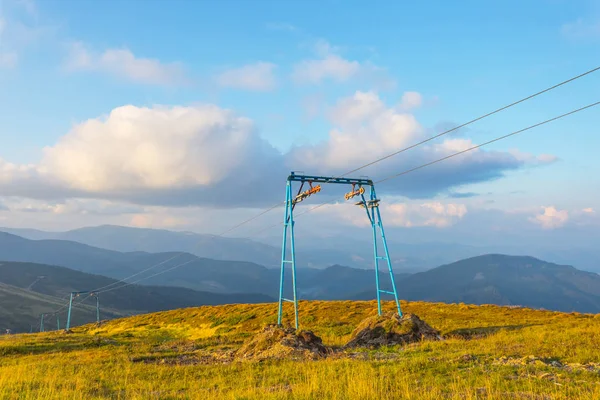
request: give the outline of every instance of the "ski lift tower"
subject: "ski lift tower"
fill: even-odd
[[[99,292],[89,291],[79,291],[77,292],[71,292],[69,302],[68,309],[66,326],[65,330],[69,332],[71,325],[71,316],[73,304],[73,300],[77,297],[83,294],[88,294],[88,297],[96,297],[96,321],[99,325],[100,321],[100,317],[99,296]]]
[[[283,302],[290,302],[294,304],[295,328],[299,328],[298,313],[298,300],[296,284],[296,262],[294,228],[295,223],[293,213],[296,204],[321,191],[321,183],[350,185],[352,189],[344,196],[347,201],[357,196],[361,199],[354,204],[364,208],[371,224],[373,238],[376,291],[378,314],[382,315],[381,294],[393,295],[399,316],[403,317],[398,297],[388,248],[379,208],[380,199],[377,198],[373,181],[365,178],[358,179],[316,176],[300,175],[291,172],[287,179],[283,237],[278,310],[278,325],[282,326]],[[391,282],[392,290],[381,290],[380,285],[379,264],[382,259],[386,261]],[[287,266],[291,266],[293,299],[284,298],[285,271]],[[295,182],[300,182],[300,187],[294,196],[292,187]],[[378,240],[379,235],[383,245],[384,255],[380,255]],[[368,200],[365,194],[365,187],[369,188]],[[287,248],[288,239],[290,244],[289,259]],[[310,187],[302,192],[306,184]]]

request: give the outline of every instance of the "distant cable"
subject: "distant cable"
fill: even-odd
[[[285,204],[285,201],[276,204],[266,209],[260,213],[250,218],[245,220],[238,224],[217,235],[218,236],[223,236],[228,233],[254,220],[267,213],[280,206],[281,205]]]
[[[600,104],[600,101],[599,101],[552,118],[535,124],[522,129],[491,140],[458,152],[408,170],[389,176],[373,183],[381,183],[407,174],[426,167],[459,155],[468,152],[504,139],[524,132],[560,119],[596,106]]]
[[[516,101],[476,118],[423,140],[384,156],[358,167],[332,179],[342,178],[350,174],[358,171],[390,158],[394,156],[414,148],[445,135],[460,129],[493,115],[519,104],[571,82],[600,70],[599,66],[583,73],[542,90]],[[218,236],[226,234],[256,219],[285,203],[281,202],[242,222],[238,224]]]
[[[599,66],[581,74],[559,83],[555,85],[528,96],[520,100],[514,102],[474,119],[426,139],[407,147],[370,162],[350,171],[346,172],[342,177],[346,175],[360,170],[389,158],[440,137],[457,130],[507,109],[545,93],[585,76],[597,71],[600,70],[600,66]]]
[[[102,287],[97,288],[91,291],[93,292],[98,292],[110,287],[126,281],[141,274],[150,270],[158,267],[184,254],[188,254],[185,252],[179,252],[173,256],[161,262],[155,264],[145,269],[140,271],[120,280],[118,280]]]
[[[196,257],[195,259],[189,260],[183,263],[181,263],[165,270],[161,271],[147,277],[144,277],[132,282],[128,282],[121,286],[115,287],[101,291],[97,292],[98,293],[105,293],[114,290],[120,289],[137,283],[143,280],[152,278],[153,277],[163,274],[175,269],[191,263],[198,260],[197,259]]]
[[[418,170],[468,152],[490,144],[501,140],[524,132],[560,119],[582,111],[600,105],[600,101],[599,101],[560,115],[535,124],[509,134],[504,135],[483,143],[435,160],[415,167],[374,182],[376,184],[382,183],[387,181],[413,172]],[[321,207],[339,201],[336,197],[330,201],[314,206],[294,216],[297,217],[311,212]],[[269,226],[266,228],[252,233],[252,235],[256,235],[283,224],[282,222]]]

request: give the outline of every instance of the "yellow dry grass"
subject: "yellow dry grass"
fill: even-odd
[[[600,372],[593,366],[600,361],[600,317],[575,313],[564,313],[492,306],[412,302],[402,304],[404,311],[416,314],[443,334],[446,339],[440,342],[424,342],[401,348],[386,348],[322,360],[299,362],[291,361],[243,362],[203,365],[178,365],[137,362],[237,349],[248,337],[276,319],[276,304],[236,305],[191,308],[137,316],[108,322],[99,327],[92,325],[76,328],[70,336],[56,332],[7,336],[0,338],[0,399],[7,399],[288,399],[491,399],[507,398],[524,399],[600,399]],[[339,346],[347,342],[353,329],[366,317],[375,314],[375,302],[340,302],[300,302],[300,321],[303,329],[313,330],[328,346]],[[393,304],[386,304],[386,310],[393,311]]]

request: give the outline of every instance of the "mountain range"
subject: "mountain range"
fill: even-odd
[[[251,262],[271,268],[280,267],[281,251],[279,247],[247,239],[234,238],[189,232],[179,232],[160,229],[149,229],[107,225],[93,227],[89,227],[62,232],[50,232],[32,229],[0,228],[0,232],[4,232],[32,240],[60,240],[76,242],[99,248],[121,252],[148,252],[155,253],[184,252],[192,254],[198,257],[218,260]],[[308,240],[297,248],[297,261],[299,267],[316,268],[323,268],[336,264],[357,268],[373,268],[372,243],[346,239],[328,238],[312,242]],[[391,255],[393,263],[398,271],[405,273],[419,272],[441,264],[484,253],[481,249],[466,246],[437,244],[433,246],[394,243],[394,250]]]
[[[600,274],[578,270],[571,266],[554,264],[531,257],[491,254],[471,258],[445,265],[398,280],[397,285],[400,297],[407,300],[419,300],[451,303],[462,302],[472,304],[518,305],[536,308],[542,308],[566,312],[575,311],[591,313],[600,313]],[[351,299],[374,299],[372,290],[353,295]]]
[[[279,234],[260,241],[189,232],[180,232],[161,229],[152,229],[105,225],[59,232],[50,232],[32,229],[0,228],[0,231],[35,240],[47,239],[73,241],[99,248],[121,252],[135,252],[139,251],[152,253],[185,252],[204,258],[229,261],[234,260],[251,262],[271,268],[279,267],[281,254]],[[600,248],[589,248],[566,247],[556,243],[529,245],[521,245],[513,244],[476,246],[468,244],[448,242],[422,242],[414,243],[400,242],[395,238],[405,236],[392,230],[388,234],[388,242],[395,271],[403,273],[416,273],[464,259],[487,254],[528,255],[560,264],[570,264],[587,271],[600,272]],[[324,238],[310,235],[301,238],[297,247],[297,259],[299,267],[324,268],[337,264],[357,268],[373,268],[372,246],[368,233],[361,240],[347,235],[339,235]]]
[[[120,279],[134,276],[129,282],[140,280],[140,284],[151,285],[173,286],[216,293],[261,293],[274,297],[278,295],[280,269],[269,268],[250,262],[217,260],[198,257],[188,253],[173,253],[121,252],[94,247],[71,241],[51,239],[47,240],[31,240],[0,231],[0,260],[58,265],[84,272]],[[303,268],[298,277],[298,293],[305,298],[319,298],[325,296],[332,299],[346,297],[351,294],[366,289],[375,280],[372,270],[358,269],[336,265],[325,269]],[[399,277],[409,274],[395,274]],[[386,280],[385,272],[381,279]]]
[[[9,314],[11,307],[29,307],[24,313],[31,316],[22,327],[37,318],[45,303],[48,309],[55,307],[57,299],[71,291],[100,287],[131,276],[128,282],[134,283],[126,288],[108,292],[102,303],[105,310],[115,316],[202,304],[220,304],[230,302],[254,302],[273,301],[279,294],[279,268],[268,268],[255,262],[212,259],[184,252],[119,251],[63,239],[46,239],[46,233],[39,231],[28,231],[29,236],[38,235],[36,240],[27,239],[10,233],[0,232],[0,281],[0,296],[6,297],[2,303],[11,305],[3,310]],[[600,312],[600,278],[598,274],[579,270],[571,266],[547,262],[533,257],[488,254],[468,258],[412,274],[395,271],[395,278],[400,298],[410,300],[518,305],[564,311]],[[323,268],[299,268],[297,276],[298,293],[301,299],[373,299],[375,295],[374,273],[372,269],[353,268],[336,263]],[[383,287],[389,287],[389,275],[382,271],[381,282]],[[136,247],[128,243],[121,248]],[[286,292],[291,289],[289,278]]]

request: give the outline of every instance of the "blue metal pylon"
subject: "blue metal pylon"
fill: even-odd
[[[89,296],[96,296],[96,322],[100,324],[100,317],[99,296],[99,292],[81,291],[78,292],[71,292],[70,296],[68,309],[66,326],[65,330],[68,331],[71,326],[71,316],[73,303],[73,299],[78,296],[82,294],[89,294]]]
[[[72,306],[74,295],[78,294],[76,293],[78,292],[71,292],[70,295],[69,304],[68,309],[66,326],[65,330],[69,332],[71,320]]]
[[[97,324],[100,324],[100,314],[99,301],[99,297],[98,293],[95,293],[96,301],[96,308]]]
[[[361,201],[355,204],[365,208],[368,217],[371,222],[374,248],[375,276],[378,314],[382,315],[381,294],[393,295],[399,316],[402,317],[402,313],[396,287],[384,229],[379,208],[379,199],[377,199],[373,181],[369,179],[359,179],[298,175],[292,172],[287,179],[281,266],[279,299],[278,306],[278,325],[282,325],[283,309],[283,302],[290,302],[294,303],[295,325],[297,330],[299,326],[298,315],[298,301],[296,283],[296,263],[294,229],[295,222],[293,216],[294,205],[320,190],[320,186],[313,187],[312,183],[324,183],[347,184],[352,185],[352,191],[345,196],[347,200],[360,195]],[[381,260],[386,260],[392,286],[391,290],[384,290],[380,288],[379,264]],[[284,298],[285,276],[286,264],[291,264],[293,299]],[[294,198],[292,190],[292,182],[302,182],[298,193]],[[377,243],[380,236],[385,256],[380,256]],[[370,187],[369,201],[364,197],[364,190],[366,186]],[[311,188],[302,193],[302,189],[307,181]],[[290,243],[289,260],[287,247],[288,239]],[[359,189],[354,190],[357,184]]]
[[[293,214],[294,202],[292,196],[292,188],[291,181],[288,179],[286,187],[286,195],[284,219],[284,225],[282,249],[282,257],[280,277],[280,286],[278,310],[278,325],[282,325],[283,302],[292,302],[294,305],[295,323],[295,327],[297,330],[299,326],[298,317],[298,304],[296,284],[295,240],[294,235],[294,223]],[[285,274],[286,264],[291,264],[293,295],[293,300],[285,298],[284,297]],[[288,233],[289,231],[290,249],[290,259],[287,259],[287,249]]]

